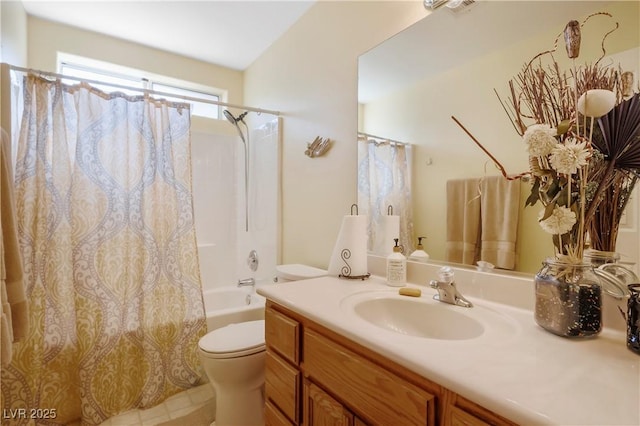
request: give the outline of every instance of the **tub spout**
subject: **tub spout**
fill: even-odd
[[[247,279],[242,279],[238,280],[238,282],[237,286],[239,287],[250,286],[255,287],[255,279],[253,278],[245,278]]]

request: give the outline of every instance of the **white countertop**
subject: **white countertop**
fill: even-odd
[[[503,335],[495,330],[480,337],[467,340],[441,340],[407,336],[385,330],[358,319],[340,301],[362,291],[386,291],[397,294],[398,289],[387,286],[382,278],[374,276],[364,282],[327,277],[295,282],[264,285],[257,289],[259,294],[320,324],[475,402],[519,424],[594,425],[640,425],[640,357],[627,349],[624,332],[606,328],[595,338],[579,340],[555,336],[536,325],[531,311],[472,297],[462,292],[475,306],[471,309],[448,305],[452,309],[465,309],[470,316],[490,311],[505,316],[513,326]],[[422,298],[432,298],[436,291],[428,287],[409,284],[422,290]]]

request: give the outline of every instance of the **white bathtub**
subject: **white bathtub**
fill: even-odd
[[[229,286],[204,291],[203,296],[208,332],[233,323],[264,319],[264,314],[265,298],[254,292],[249,293],[243,289],[235,287]]]

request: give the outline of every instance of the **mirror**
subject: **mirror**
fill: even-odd
[[[411,171],[412,224],[414,237],[425,236],[424,247],[433,260],[445,260],[446,222],[446,182],[453,179],[476,178],[501,174],[489,158],[451,117],[455,116],[466,129],[504,165],[508,173],[514,175],[528,170],[527,156],[520,137],[515,131],[494,90],[505,102],[509,95],[509,81],[518,74],[526,62],[541,52],[553,48],[554,42],[569,20],[582,21],[594,12],[609,12],[613,17],[601,15],[590,18],[582,28],[582,42],[578,63],[594,63],[601,55],[602,37],[619,23],[619,28],[608,36],[604,44],[608,61],[621,64],[626,70],[635,72],[637,85],[640,60],[639,10],[638,2],[582,1],[479,1],[460,12],[441,7],[407,29],[359,57],[358,96],[359,131],[411,144],[413,156]],[[551,238],[536,225],[540,205],[524,208],[530,185],[522,181],[519,196],[515,271],[536,272],[544,258],[554,253]],[[570,70],[573,65],[567,57],[564,40],[560,37],[555,58],[563,69]]]

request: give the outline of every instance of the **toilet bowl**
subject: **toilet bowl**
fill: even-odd
[[[283,282],[303,280],[308,279],[325,276],[327,275],[327,271],[325,270],[302,264],[285,264],[276,266],[276,282]]]
[[[264,424],[264,387],[265,351],[264,320],[258,320],[231,324],[209,332],[199,340],[199,354],[205,371],[216,394],[216,415],[215,426],[251,426]]]

